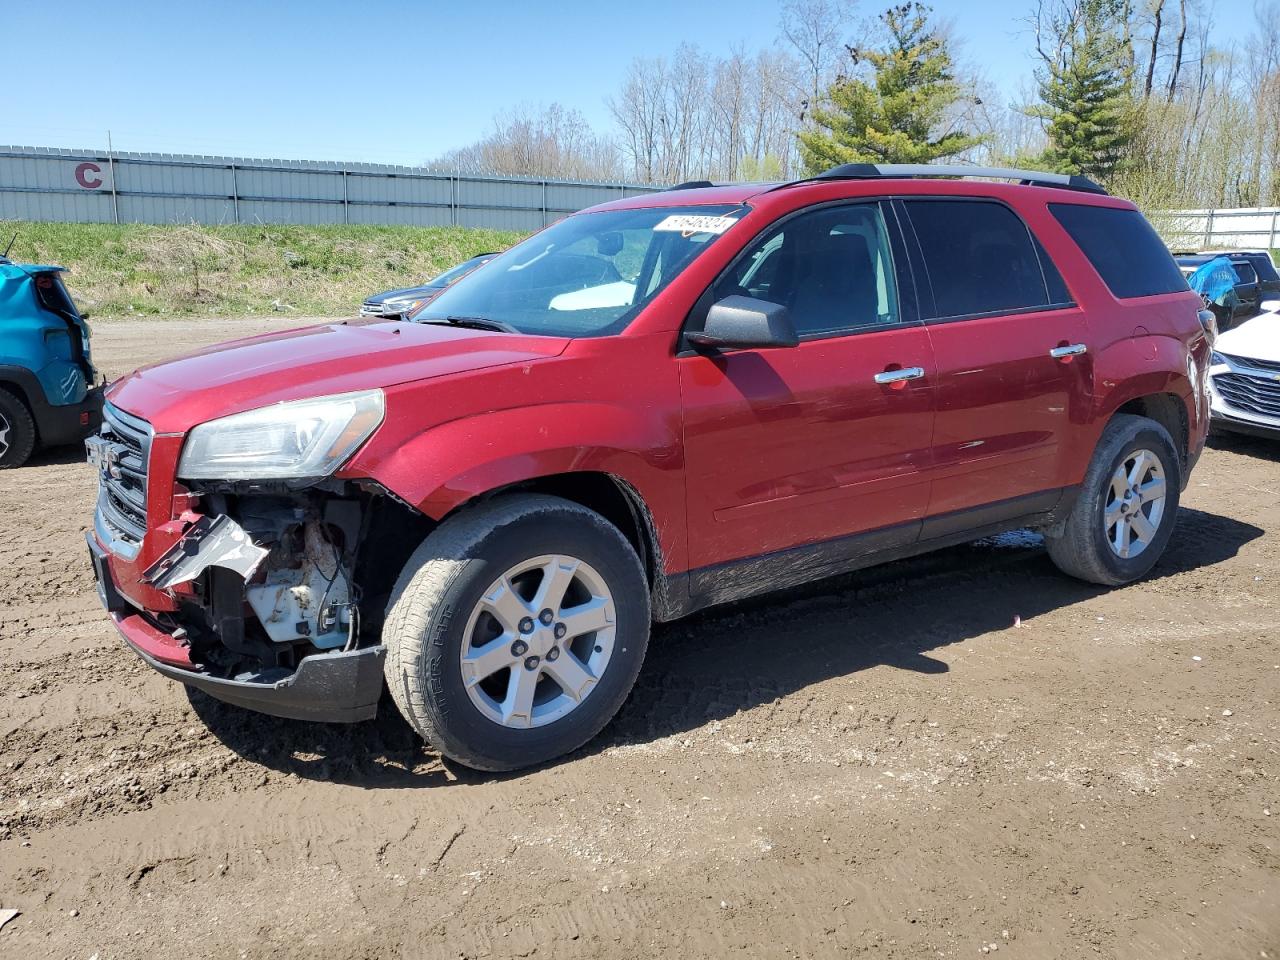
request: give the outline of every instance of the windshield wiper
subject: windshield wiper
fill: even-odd
[[[466,316],[451,316],[442,319],[437,318],[421,321],[428,324],[441,325],[446,325],[508,333],[520,333],[518,329],[507,323],[482,317]]]

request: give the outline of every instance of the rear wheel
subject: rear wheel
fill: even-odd
[[[30,413],[23,401],[10,391],[0,388],[0,469],[13,468],[23,465],[34,451],[36,444],[36,428]]]
[[[1118,415],[1106,426],[1088,469],[1077,500],[1061,529],[1045,534],[1049,555],[1061,570],[1080,579],[1104,585],[1122,585],[1144,576],[1160,558],[1172,533],[1179,501],[1182,465],[1168,431],[1154,420],[1132,415]]]
[[[647,648],[650,620],[647,582],[634,549],[616,528],[593,512],[570,502],[546,496],[515,495],[464,511],[431,534],[406,565],[390,604],[383,637],[388,650],[386,676],[394,701],[411,725],[443,754],[479,770],[508,770],[544,762],[578,747],[596,735],[613,716],[633,686]]]

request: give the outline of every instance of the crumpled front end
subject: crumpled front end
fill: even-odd
[[[293,487],[287,483],[216,483],[186,486],[172,479],[182,438],[152,434],[147,423],[108,404],[103,432],[87,441],[90,462],[99,470],[99,500],[89,545],[102,602],[125,640],[154,670],[222,700],[278,716],[348,723],[373,717],[382,691],[383,646],[365,638],[377,635],[389,580],[384,568],[402,560],[394,546],[369,557],[362,548],[371,527],[400,529],[405,543],[416,534],[414,517],[372,485],[332,480]]]

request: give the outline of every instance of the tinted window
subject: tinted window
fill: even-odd
[[[1076,204],[1050,204],[1049,209],[1083,252],[1113,295],[1121,299],[1147,296],[1188,290],[1187,282],[1170,254],[1152,227],[1138,211]]]
[[[878,204],[859,204],[814,210],[794,217],[759,238],[714,289],[715,301],[731,295],[748,296],[785,305],[800,336],[817,336],[899,321],[897,294],[887,229]]]
[[[1236,274],[1240,282],[1244,284],[1249,284],[1256,283],[1258,279],[1257,274],[1249,262],[1241,260],[1232,262]]]
[[[1074,302],[1060,273],[1040,242],[1033,234],[1032,238],[1042,269],[1050,302],[1054,304],[1066,304]]]
[[[935,317],[950,317],[1045,307],[1052,302],[1046,286],[1045,275],[1031,236],[1022,220],[1008,208],[995,202],[975,201],[913,200],[904,202],[923,252],[935,301]]]

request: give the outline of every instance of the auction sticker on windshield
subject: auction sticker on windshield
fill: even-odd
[[[654,226],[653,230],[658,231],[679,232],[686,236],[701,234],[721,234],[738,221],[735,217],[679,214],[669,216]]]

